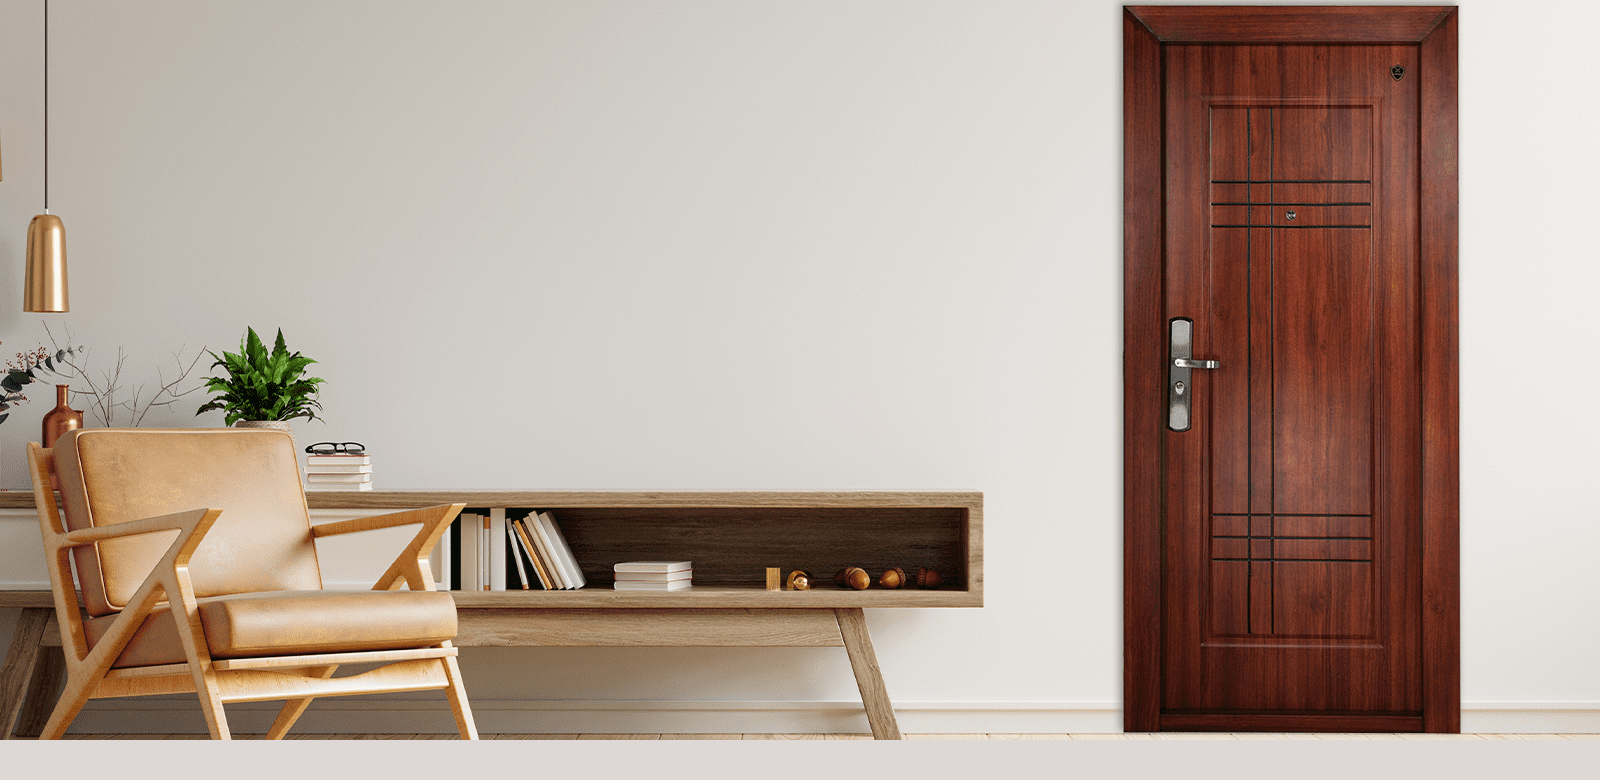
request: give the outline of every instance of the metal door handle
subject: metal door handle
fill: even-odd
[[[1190,369],[1219,369],[1221,364],[1219,360],[1193,358],[1193,321],[1186,318],[1175,318],[1170,321],[1169,410],[1169,429],[1176,431],[1185,431],[1191,428],[1191,396]]]

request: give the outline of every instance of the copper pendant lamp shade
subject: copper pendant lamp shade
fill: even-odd
[[[31,220],[28,231],[24,293],[24,310],[28,312],[68,312],[68,297],[64,226],[60,218],[49,213],[48,198],[49,153],[48,140],[48,0],[45,3],[44,49],[45,53],[44,112],[45,117],[44,196],[44,212]]]
[[[30,222],[27,242],[24,310],[30,312],[65,312],[69,310],[64,225],[59,217],[46,213],[35,216]]]

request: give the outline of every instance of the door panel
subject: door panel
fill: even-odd
[[[1408,352],[1416,316],[1416,84],[1392,79],[1391,66],[1415,68],[1416,46],[1303,46],[1168,46],[1166,61],[1167,212],[1166,317],[1194,320],[1194,356],[1221,361],[1218,370],[1192,372],[1192,428],[1166,432],[1166,534],[1163,549],[1163,711],[1182,714],[1274,711],[1420,715],[1420,590],[1418,501],[1413,488],[1381,474],[1417,472],[1416,371],[1379,366]]]
[[[1459,731],[1459,610],[1457,292],[1457,35],[1455,7],[1129,6],[1124,11],[1124,234],[1125,726],[1128,730]],[[1194,360],[1215,360],[1221,369],[1192,369],[1181,394],[1170,379],[1169,322],[1186,319]],[[1189,401],[1189,415],[1168,413],[1169,399]]]

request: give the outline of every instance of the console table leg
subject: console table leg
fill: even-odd
[[[898,740],[902,738],[874,651],[862,608],[842,608],[835,610],[843,642],[859,687],[870,728],[876,740]]]
[[[30,686],[40,654],[40,644],[52,610],[47,608],[22,608],[4,666],[0,668],[0,733],[0,738],[10,739]]]
[[[66,664],[60,646],[45,645],[37,660],[27,699],[16,726],[15,737],[37,739],[41,734],[60,696],[66,677]]]

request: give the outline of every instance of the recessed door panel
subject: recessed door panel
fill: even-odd
[[[1402,169],[1417,157],[1415,135],[1399,129],[1416,122],[1417,90],[1389,76],[1391,66],[1415,61],[1415,46],[1168,46],[1166,316],[1192,320],[1193,355],[1221,367],[1191,372],[1192,427],[1166,431],[1167,477],[1163,585],[1164,711],[1191,713],[1280,710],[1400,714],[1420,711],[1417,568],[1409,559],[1419,533],[1414,500],[1382,478],[1385,471],[1415,472],[1417,417],[1406,404],[1420,392],[1414,374],[1383,369],[1386,352],[1416,337],[1415,256],[1415,179]]]

